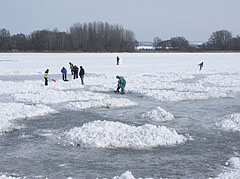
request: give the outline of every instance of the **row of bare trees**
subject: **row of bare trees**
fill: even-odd
[[[212,50],[240,50],[240,36],[233,37],[231,32],[226,30],[220,30],[222,31],[217,31],[213,33],[212,34],[207,43],[203,45],[203,47]]]
[[[162,40],[158,37],[153,38],[153,45],[156,50],[165,50],[184,51],[209,51],[207,50],[216,51],[239,51],[240,49],[240,36],[233,37],[231,32],[226,30],[221,30],[219,31],[213,32],[207,42],[202,44],[202,45],[192,47],[194,46],[189,45],[189,42],[183,37],[176,37],[172,38],[169,40]]]
[[[48,30],[40,30],[32,32],[30,35],[20,34],[13,35],[11,36],[9,31],[5,29],[0,29],[0,50],[5,52],[10,51],[18,51],[25,52],[23,51],[50,52],[64,51],[95,52],[129,52],[134,51],[137,42],[135,36],[133,32],[129,30],[125,30],[121,25],[111,25],[107,23],[97,22],[92,22],[94,23],[75,24],[71,26],[68,32],[60,32],[56,29],[52,31]]]
[[[71,26],[68,32],[61,32],[56,29],[52,31],[48,30],[40,30],[32,32],[30,35],[20,34],[13,35],[11,36],[9,31],[5,29],[0,29],[0,52],[16,51],[25,52],[29,51],[32,52],[77,52],[75,51],[84,52],[130,52],[134,51],[137,44],[134,33],[130,30],[126,30],[120,25],[111,25],[107,23],[97,22],[87,23],[82,24],[78,23]],[[201,45],[193,47],[189,43],[184,37],[174,37],[169,40],[162,40],[158,37],[154,37],[153,44],[156,50],[190,51],[209,51],[207,50],[225,51],[229,50],[236,51],[240,51],[240,36],[233,37],[231,32],[226,30],[220,30],[212,33],[208,41]]]

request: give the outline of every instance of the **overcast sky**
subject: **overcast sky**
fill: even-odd
[[[132,30],[135,34],[138,41],[152,41],[154,37],[158,36],[163,40],[169,39],[176,36],[183,36],[190,41],[207,41],[212,32],[219,30],[228,30],[232,32],[234,36],[240,35],[240,0],[0,0],[0,28],[7,28],[12,34],[21,33],[29,34],[35,30],[47,29],[52,30],[57,27],[60,31],[67,31],[72,24],[77,23],[92,22],[96,21],[107,22],[111,24],[121,24],[125,29]]]

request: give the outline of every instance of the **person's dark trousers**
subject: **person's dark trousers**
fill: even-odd
[[[74,72],[74,79],[78,78],[77,77],[77,74],[75,70]]]
[[[48,84],[48,78],[45,78],[45,86],[49,85]]]
[[[78,78],[78,70],[76,73],[76,78]]]
[[[62,78],[64,82],[66,79],[66,74],[62,74]]]

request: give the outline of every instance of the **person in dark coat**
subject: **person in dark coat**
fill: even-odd
[[[117,57],[117,65],[119,65],[119,60],[120,60],[118,56]]]
[[[199,70],[201,71],[203,67],[203,63],[205,62],[201,62],[201,63],[197,65],[201,67],[200,68]]]
[[[74,79],[78,78],[78,74],[79,68],[75,65],[73,68],[74,75]]]
[[[49,69],[47,69],[44,74],[45,84],[45,86],[48,86],[48,77]]]
[[[79,75],[81,80],[81,84],[84,85],[84,79],[85,71],[82,66],[80,66],[80,70]]]
[[[64,66],[61,70],[62,76],[63,81],[67,81],[67,70]]]

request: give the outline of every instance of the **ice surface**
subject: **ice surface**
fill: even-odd
[[[30,75],[35,74],[41,74],[41,80],[35,81],[26,81],[17,83],[5,81],[0,81],[1,87],[0,94],[6,93],[39,92],[43,91],[43,74],[46,68],[50,69],[49,78],[53,74],[58,74],[61,79],[60,69],[64,66],[68,69],[68,62],[79,63],[77,59],[81,57],[81,63],[87,72],[85,81],[91,91],[101,91],[108,92],[116,89],[116,75],[122,75],[126,78],[127,82],[126,90],[135,93],[152,97],[161,101],[177,101],[215,98],[232,96],[234,92],[240,92],[240,79],[239,71],[237,67],[239,54],[159,54],[121,54],[121,58],[125,58],[125,63],[119,66],[115,65],[115,61],[117,54],[96,54],[91,54],[1,54],[1,58],[9,61],[1,62],[0,74]],[[47,89],[63,91],[83,88],[79,80],[67,82],[58,79],[56,83],[51,82]],[[197,63],[206,57],[203,70],[199,73]],[[227,62],[231,59],[231,63]]]
[[[0,55],[1,62],[0,71],[0,95],[2,96],[0,104],[0,134],[20,127],[15,123],[16,119],[21,119],[39,115],[44,115],[54,110],[48,107],[61,105],[68,109],[77,110],[91,107],[98,108],[112,108],[136,105],[136,102],[130,96],[135,98],[145,96],[157,101],[166,102],[170,101],[174,102],[186,100],[199,100],[217,98],[234,97],[240,93],[240,53],[203,53],[199,54],[195,53],[177,53],[173,54],[163,53],[147,54],[141,53],[123,53],[119,54],[113,53],[70,53],[39,54],[35,53],[20,54],[2,53]],[[95,122],[85,124],[81,127],[74,128],[65,134],[63,138],[74,145],[79,145],[83,147],[105,148],[118,147],[130,147],[137,148],[154,147],[164,145],[172,145],[181,144],[187,141],[187,137],[180,135],[175,131],[170,131],[167,127],[150,125],[134,126],[117,122],[105,121],[93,121]],[[71,61],[74,64],[83,66],[86,72],[85,79],[85,86],[80,85],[80,80],[72,80],[70,75],[68,75],[69,82],[62,82],[60,70],[64,66],[70,72],[68,63]],[[240,114],[236,112],[224,117],[215,124],[222,129],[236,132],[240,131]],[[142,111],[144,118],[154,120],[165,120],[174,119],[173,115],[169,113],[167,108],[158,108],[151,111]],[[116,96],[113,92],[116,88],[117,80],[116,75],[124,76],[127,82],[126,89],[127,96]],[[219,175],[219,178],[239,178],[237,163],[228,167],[229,171]],[[48,67],[50,70],[48,87],[44,86],[43,73]],[[116,66],[116,55],[125,61],[120,65]],[[198,63],[204,61],[203,71],[199,71]],[[129,171],[119,177],[134,177]],[[28,80],[22,80],[26,77],[19,75],[26,75]],[[56,79],[56,83],[51,81],[52,78]],[[5,99],[11,99],[11,101],[5,101]],[[34,80],[32,75],[35,75]]]
[[[138,127],[131,125],[124,124],[119,122],[105,121],[92,121],[94,122],[86,123],[80,127],[76,127],[65,133],[63,139],[64,139],[73,145],[78,145],[82,147],[93,148],[116,148],[120,147],[133,148],[139,148],[154,147],[166,145],[171,145],[180,144],[186,142],[188,139],[182,135],[179,135],[176,131],[172,131],[168,129],[164,126],[158,126],[147,124]]]

